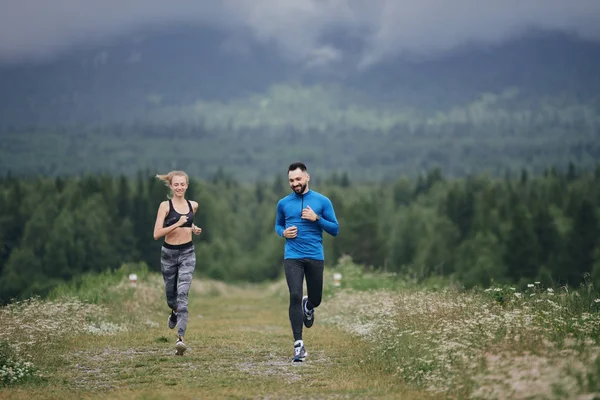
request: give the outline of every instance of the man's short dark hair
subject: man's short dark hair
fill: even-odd
[[[288,172],[293,171],[299,168],[302,172],[306,172],[307,170],[307,168],[305,164],[301,162],[297,162],[290,164],[290,166],[288,168]]]

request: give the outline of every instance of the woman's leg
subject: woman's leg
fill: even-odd
[[[166,301],[171,310],[177,311],[177,292],[178,270],[178,250],[168,249],[162,246],[161,251],[161,269],[165,287]]]
[[[179,260],[180,265],[178,274],[179,278],[179,282],[177,288],[177,301],[178,323],[178,336],[182,338],[185,334],[187,326],[188,316],[188,295],[191,284],[196,262],[195,250],[193,246],[180,251]]]

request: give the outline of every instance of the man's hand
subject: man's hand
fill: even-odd
[[[308,206],[302,210],[302,219],[306,219],[315,222],[313,221],[317,221],[318,217],[316,213],[312,210],[310,206],[306,205]]]
[[[283,231],[283,235],[284,237],[289,239],[294,238],[297,236],[297,228],[296,226],[293,226],[289,227]]]

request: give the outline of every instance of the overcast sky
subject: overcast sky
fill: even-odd
[[[358,59],[359,66],[365,67],[403,51],[427,55],[450,49],[465,42],[496,43],[517,34],[527,28],[555,29],[574,32],[585,38],[600,39],[600,0],[313,0],[5,0],[0,0],[0,62],[9,62],[56,55],[72,46],[129,32],[154,24],[199,23],[222,27],[233,32],[243,30],[250,33],[254,40],[274,42],[284,56],[307,65],[317,65],[344,58],[344,54],[332,44],[324,40],[325,34],[333,29],[342,29],[360,35],[365,44]]]

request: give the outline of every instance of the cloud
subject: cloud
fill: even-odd
[[[312,67],[347,59],[336,46],[327,39],[330,32],[344,32],[360,36],[361,47],[352,59],[358,59],[359,67],[367,67],[394,55],[406,52],[418,55],[430,55],[449,50],[466,43],[497,43],[530,28],[550,29],[572,32],[590,39],[600,39],[600,2],[596,0],[361,0],[227,0],[202,2],[194,0],[0,0],[0,61],[16,61],[34,59],[55,55],[71,47],[109,38],[154,25],[193,23],[215,26],[234,32],[247,31],[253,40],[274,44],[286,59]],[[245,49],[244,43],[236,40],[227,44],[233,49]]]
[[[314,50],[311,54],[309,58],[304,65],[308,68],[314,68],[325,67],[334,63],[342,60],[342,52],[339,50],[331,46],[324,46]]]
[[[367,66],[389,56],[403,52],[424,56],[450,50],[464,44],[495,44],[519,34],[528,29],[558,30],[577,34],[587,39],[600,39],[600,2],[593,0],[576,0],[568,2],[561,0],[505,0],[501,1],[477,0],[426,0],[420,3],[396,1],[379,1],[382,11],[374,26],[373,34],[369,37],[365,52],[361,61],[361,66]]]

